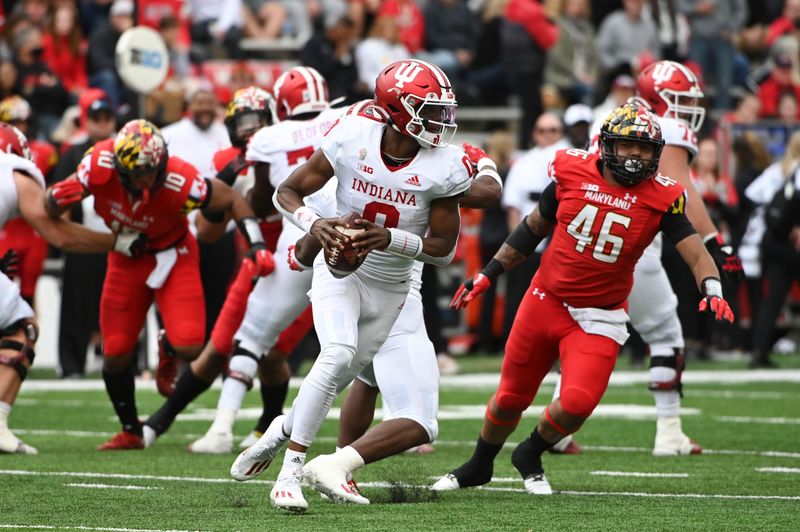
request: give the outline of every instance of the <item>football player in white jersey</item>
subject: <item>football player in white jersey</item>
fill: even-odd
[[[315,260],[311,294],[314,322],[322,349],[288,414],[277,418],[255,445],[241,453],[230,469],[236,480],[248,480],[264,470],[289,440],[282,468],[270,497],[274,506],[300,512],[308,508],[299,485],[303,476],[332,499],[365,504],[369,502],[344,484],[331,489],[315,480],[315,470],[303,470],[305,455],[338,392],[350,383],[368,364],[386,339],[406,300],[415,260],[443,265],[451,261],[460,227],[458,199],[469,189],[473,166],[462,150],[448,144],[456,130],[455,117],[456,101],[448,78],[438,67],[414,59],[390,63],[376,79],[375,104],[387,115],[388,123],[365,112],[341,118],[324,137],[321,148],[277,189],[274,202],[287,219],[318,239],[328,253],[343,247],[340,238],[347,238],[335,228],[352,211],[364,216],[355,223],[364,229],[350,240],[365,260],[358,270],[344,277],[334,277],[321,255]],[[338,179],[336,193],[338,218],[323,219],[303,204],[302,199],[320,189],[335,175]],[[342,450],[356,465],[364,460],[351,446]]]
[[[653,393],[657,412],[657,426],[653,452],[654,456],[675,456],[702,453],[701,447],[683,433],[680,416],[680,404],[682,393],[681,374],[685,365],[683,354],[684,342],[682,329],[677,313],[677,300],[661,261],[662,239],[660,233],[646,249],[634,269],[634,285],[628,301],[631,324],[648,346],[650,351],[649,388]],[[684,186],[688,195],[686,210],[687,216],[703,239],[723,278],[730,282],[735,281],[742,272],[741,262],[728,248],[707,213],[702,199],[692,184],[689,175],[689,164],[697,152],[696,133],[702,125],[705,113],[699,102],[704,96],[695,74],[682,64],[671,61],[659,61],[644,69],[637,80],[637,100],[652,110],[658,117],[665,143],[659,166],[659,173],[672,177]],[[598,142],[601,120],[592,126],[590,151],[599,152]],[[573,436],[568,436],[556,445],[556,450],[564,450],[570,443]],[[559,390],[557,385],[554,396],[558,396]]]
[[[275,252],[276,268],[271,275],[258,279],[247,299],[243,318],[239,313],[234,335],[234,347],[220,397],[214,422],[205,435],[188,446],[189,452],[217,454],[228,453],[233,449],[233,424],[246,392],[251,387],[259,365],[279,381],[283,375],[287,384],[289,376],[286,357],[292,349],[273,351],[279,336],[309,305],[307,293],[311,286],[311,272],[299,274],[290,270],[286,260],[290,247],[304,233],[290,224],[284,224]],[[315,68],[295,67],[284,72],[276,81],[273,87],[278,123],[257,131],[249,141],[245,158],[254,165],[255,182],[248,195],[257,215],[264,218],[272,208],[272,194],[294,169],[303,164],[319,146],[322,136],[342,113],[342,109],[330,109],[327,84]],[[169,428],[177,415],[195,398],[205,391],[224,369],[229,353],[216,347],[229,339],[218,337],[220,330],[231,326],[227,319],[229,295],[209,343],[202,354],[179,379],[175,392],[145,424],[145,444],[149,445]],[[335,216],[334,181],[329,186],[306,199],[306,204],[321,216]]]
[[[21,216],[40,234],[54,246],[73,252],[98,253],[114,250],[130,255],[138,251],[144,251],[145,243],[138,235],[122,235],[98,233],[62,219],[51,219],[45,211],[44,177],[33,162],[27,139],[19,130],[7,124],[0,124],[0,228],[10,219]],[[34,346],[38,333],[38,327],[33,310],[20,294],[19,288],[8,276],[14,272],[14,255],[10,252],[0,259],[0,453],[37,454],[37,449],[19,440],[8,427],[8,417],[22,383],[34,358]]]

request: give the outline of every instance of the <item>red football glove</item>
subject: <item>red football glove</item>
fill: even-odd
[[[20,261],[19,256],[13,249],[9,249],[6,253],[0,260],[0,272],[4,273],[7,277],[12,278],[17,276],[19,272],[19,265]]]
[[[247,254],[247,258],[253,262],[255,266],[255,274],[260,277],[266,276],[273,272],[275,268],[275,262],[272,254],[264,245],[259,243],[253,246]]]
[[[477,170],[478,162],[483,158],[489,159],[487,153],[482,149],[465,142],[462,146],[473,167]]]
[[[53,205],[62,208],[67,207],[81,200],[83,196],[84,190],[83,185],[76,179],[66,179],[51,186],[47,193],[47,201]]]
[[[289,246],[287,256],[287,262],[291,270],[296,271],[305,271],[306,267],[304,266],[296,260],[295,251],[296,246],[294,244]]]
[[[714,313],[716,321],[720,321],[724,319],[733,324],[734,314],[727,301],[723,298],[721,284],[718,279],[708,278],[701,283],[703,298],[700,302],[698,308],[700,312],[705,312],[709,311]]]
[[[466,281],[460,286],[450,304],[450,307],[454,309],[463,309],[475,298],[490,288],[492,283],[488,277],[482,273],[478,273],[471,279]]]

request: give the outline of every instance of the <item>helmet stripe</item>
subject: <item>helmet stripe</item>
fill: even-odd
[[[309,92],[309,100],[313,102],[318,99],[316,94],[317,90],[316,84],[314,83],[313,76],[309,70],[305,67],[297,67],[296,70],[304,79]]]
[[[443,87],[451,87],[450,81],[444,72],[437,66],[422,60],[414,59],[413,61],[424,65],[428,67],[433,73],[436,78],[438,83]]]

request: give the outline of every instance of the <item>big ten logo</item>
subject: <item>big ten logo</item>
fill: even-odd
[[[156,50],[148,50],[133,48],[130,51],[131,55],[130,58],[131,64],[157,69],[161,67],[164,60],[163,54]]]
[[[423,69],[422,66],[415,62],[409,63],[402,63],[400,67],[395,72],[394,76],[396,80],[396,86],[398,89],[402,89],[405,83],[411,83]]]
[[[374,171],[372,167],[366,165],[359,161],[358,166],[358,171],[363,172],[369,174],[373,174]]]
[[[582,183],[581,188],[583,190],[594,192],[599,192],[599,188],[600,189],[598,184],[588,183]]]

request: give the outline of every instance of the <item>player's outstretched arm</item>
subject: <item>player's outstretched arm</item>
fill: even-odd
[[[710,311],[714,313],[716,320],[725,319],[732,323],[735,317],[729,305],[724,299],[718,270],[713,259],[703,244],[702,239],[696,234],[692,234],[679,242],[674,246],[689,267],[703,296],[699,306],[701,312]]]
[[[492,159],[480,148],[464,143],[462,146],[470,161],[475,175],[467,195],[460,198],[460,205],[469,208],[488,208],[498,204],[502,193],[502,181],[497,171],[496,165]]]
[[[74,173],[65,179],[56,183],[48,188],[43,197],[45,211],[51,218],[59,218],[73,205],[90,194],[83,186],[77,178],[76,174]]]
[[[275,207],[272,200],[275,191],[270,182],[270,164],[257,161],[254,166],[254,171],[255,181],[253,186],[248,195],[248,198],[256,216],[262,219],[275,212]]]
[[[45,210],[45,193],[33,179],[15,172],[14,178],[17,186],[19,201],[19,208],[23,218],[41,235],[50,243],[56,247],[70,252],[81,253],[102,253],[115,249],[116,239],[116,234],[98,233],[59,217],[55,217]]]

